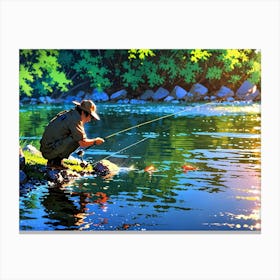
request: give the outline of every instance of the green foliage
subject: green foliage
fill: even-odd
[[[221,78],[223,70],[220,68],[216,66],[212,66],[214,67],[209,67],[206,75],[206,78],[211,80],[216,79],[216,80]]]
[[[112,50],[20,50],[19,83],[20,94],[31,96],[49,95],[82,89],[90,92],[94,87],[101,91],[113,92],[124,87],[128,90],[129,94],[136,95],[147,88],[156,89],[161,86],[170,89],[177,85],[189,89],[195,83],[199,82],[207,86],[210,92],[223,85],[230,86],[234,91],[244,80],[249,80],[260,88],[261,72],[261,52],[250,49],[190,49],[158,50],[144,49]]]

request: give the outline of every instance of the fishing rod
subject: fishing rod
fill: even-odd
[[[144,122],[122,130],[109,135],[104,137],[106,139],[108,139],[123,132],[128,131],[134,128],[142,126],[147,124],[150,123],[157,121],[161,119],[167,118],[181,113],[189,109],[187,107],[186,109],[170,114],[160,117],[159,117],[155,119]],[[84,151],[90,148],[92,146],[89,146],[85,148],[78,151],[77,154],[79,156],[83,159]]]
[[[152,138],[150,137],[146,137],[142,139],[141,140],[126,147],[116,152],[115,152],[108,156],[104,157],[104,158],[93,163],[91,164],[93,165],[97,164],[99,162],[108,158],[112,157],[112,156],[122,152],[123,151],[142,142],[146,140]]]

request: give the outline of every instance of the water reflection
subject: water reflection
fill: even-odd
[[[149,140],[110,158],[113,163],[121,167],[120,172],[111,178],[87,177],[64,186],[42,186],[22,193],[20,201],[20,230],[247,230],[252,231],[261,229],[260,210],[260,128],[259,105],[234,106],[194,105],[178,116],[132,130],[112,138],[105,142],[103,146],[88,150],[84,158],[89,161],[97,161],[147,136]],[[103,116],[102,121],[96,125],[87,127],[87,134],[93,137],[97,135],[106,136],[133,125],[182,109],[180,106],[150,106],[108,105],[104,104],[99,109]],[[62,109],[55,107],[48,108],[42,107],[40,112],[27,110],[22,112],[20,122],[22,139],[32,138],[35,144],[49,117]],[[196,168],[186,170],[182,166],[192,166]]]

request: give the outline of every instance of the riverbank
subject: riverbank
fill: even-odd
[[[185,103],[192,102],[220,102],[225,101],[229,102],[240,101],[261,101],[261,94],[255,85],[248,81],[245,81],[238,89],[236,92],[226,86],[222,86],[217,92],[209,92],[207,88],[203,85],[198,83],[194,84],[189,91],[177,85],[173,89],[171,92],[161,86],[155,91],[148,89],[142,93],[139,97],[136,98],[129,94],[126,89],[122,89],[109,95],[108,93],[94,89],[90,92],[80,91],[74,94],[67,94],[63,95],[58,98],[52,98],[48,96],[32,97],[22,97],[20,100],[20,105],[29,104],[33,105],[38,104],[59,104],[72,103],[72,101],[77,101],[79,102],[84,99],[90,99],[97,103],[108,102],[123,104],[143,104],[147,102]]]

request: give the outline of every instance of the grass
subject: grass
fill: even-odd
[[[40,172],[41,167],[46,166],[47,162],[48,161],[39,154],[34,154],[28,151],[23,151],[23,153],[25,157],[25,162],[26,164],[24,170],[26,174],[29,178],[39,179],[40,180],[45,179],[45,174],[42,172]],[[67,168],[73,171],[80,172],[92,172],[93,170],[92,165],[88,164],[88,166],[84,168],[80,166],[80,162],[77,160],[64,159],[63,163]]]

